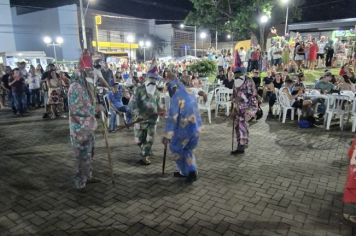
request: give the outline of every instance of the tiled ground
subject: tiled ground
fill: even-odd
[[[203,235],[352,235],[352,226],[342,220],[342,193],[346,175],[347,161],[345,157],[348,142],[352,136],[350,132],[339,132],[336,128],[329,132],[316,128],[304,130],[298,129],[294,123],[281,124],[276,120],[261,120],[251,126],[251,142],[245,155],[238,157],[229,156],[231,145],[231,122],[222,118],[214,119],[213,124],[205,126],[197,152],[199,168],[199,180],[192,185],[187,185],[182,181],[171,177],[174,167],[173,162],[168,161],[167,170],[168,174],[162,177],[161,170],[163,147],[161,143],[162,124],[157,128],[158,133],[154,149],[153,164],[147,167],[137,166],[138,148],[133,144],[133,132],[125,130],[120,133],[110,134],[110,143],[112,147],[116,185],[112,185],[109,177],[105,146],[102,137],[98,131],[95,166],[96,176],[104,181],[98,184],[90,185],[87,193],[77,193],[72,187],[71,178],[74,172],[74,162],[69,144],[67,120],[43,121],[40,113],[32,113],[30,117],[14,119],[10,113],[0,111],[0,235]]]

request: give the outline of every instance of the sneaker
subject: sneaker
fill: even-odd
[[[181,173],[177,171],[178,172],[174,172],[173,175],[173,176],[178,178],[182,178],[187,177],[181,174]]]
[[[90,178],[92,179],[87,180],[86,184],[93,184],[99,183],[103,182],[99,179],[95,178]]]
[[[192,172],[191,171],[186,179],[186,182],[189,183],[191,183],[197,180],[197,172],[195,171]]]
[[[138,162],[139,164],[147,166],[151,164],[151,162],[146,158],[144,159],[142,159]]]
[[[244,152],[246,151],[242,150],[236,149],[238,150],[233,151],[232,150],[230,154],[233,155],[244,154]]]

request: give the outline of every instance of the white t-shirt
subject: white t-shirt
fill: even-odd
[[[218,66],[222,66],[223,67],[225,63],[225,60],[221,55],[218,59]]]
[[[41,80],[41,76],[40,75],[36,75],[34,76],[30,76],[28,79],[29,88],[30,90],[39,89],[40,87]]]
[[[319,48],[318,54],[325,54],[325,47],[327,43],[326,41],[322,42],[320,41],[316,44],[318,44],[318,48]]]
[[[246,53],[243,49],[242,51],[239,51],[239,55],[242,62],[246,62]]]
[[[272,51],[272,58],[274,59],[278,59],[282,58],[282,49],[278,47],[273,47],[271,53]]]

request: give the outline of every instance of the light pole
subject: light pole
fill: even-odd
[[[282,3],[286,5],[287,6],[286,10],[286,14],[285,29],[285,36],[287,35],[288,27],[289,10],[289,1],[291,0],[282,0]]]
[[[47,36],[46,36],[43,38],[44,44],[45,42],[48,47],[52,46],[54,51],[55,62],[56,60],[57,62],[56,46],[60,47],[63,43],[64,42],[63,38],[59,36],[57,37],[56,38],[54,42],[51,37]]]
[[[135,41],[135,37],[132,35],[128,35],[127,38],[127,42],[129,42],[130,51],[129,52],[129,59],[130,71],[131,73],[131,46],[132,46],[131,44]]]
[[[79,0],[80,13],[81,17],[82,34],[83,42],[83,49],[87,49],[87,44],[86,31],[85,16],[87,13],[88,8],[91,1],[93,1],[94,0],[89,0],[87,1],[87,5],[84,13],[83,4],[83,0]]]
[[[200,37],[202,40],[202,50],[204,56],[204,41],[207,36],[207,33],[206,32],[202,32],[200,33]]]
[[[150,48],[152,44],[151,41],[140,41],[139,44],[142,49],[143,47],[144,57],[144,63],[146,60],[145,61],[146,56],[146,52],[145,54],[146,48]]]
[[[266,50],[265,49],[264,41],[265,42],[264,36],[265,32],[265,26],[269,19],[270,18],[266,15],[261,15],[260,18],[260,25],[261,23],[260,30],[260,35],[261,43],[260,41],[261,46],[260,44],[262,50]]]
[[[197,27],[195,26],[188,26],[184,24],[180,24],[180,28],[183,29],[186,27],[190,28],[194,28],[194,54],[196,58],[197,56]]]

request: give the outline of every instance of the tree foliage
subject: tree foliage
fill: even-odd
[[[221,32],[231,33],[236,40],[249,38],[254,34],[258,40],[267,36],[270,27],[274,24],[284,22],[284,13],[280,14],[283,10],[283,6],[279,7],[276,0],[190,0],[193,4],[193,10],[188,15],[186,19],[187,23],[196,25],[200,27],[204,27]],[[271,17],[269,22],[264,26],[266,30],[261,33],[259,21],[259,17],[264,14]],[[279,13],[274,15],[274,12]]]

